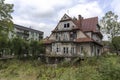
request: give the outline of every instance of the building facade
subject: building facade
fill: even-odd
[[[41,31],[30,28],[25,27],[20,25],[14,24],[13,31],[11,32],[9,32],[9,38],[19,37],[28,41],[35,40],[35,41],[39,41],[43,39],[43,32]]]
[[[96,56],[101,55],[102,49],[102,43],[101,45],[102,37],[103,37],[100,31],[100,27],[98,23],[98,17],[95,17],[84,19],[83,18],[81,15],[78,15],[78,19],[74,17],[74,18],[69,17],[67,14],[65,14],[58,23],[54,30],[52,32],[50,36],[44,40],[44,42],[46,46],[46,55],[51,56],[57,56],[55,57],[60,56],[69,57],[80,56],[80,57],[85,55],[88,56]]]

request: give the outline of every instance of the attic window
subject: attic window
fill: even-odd
[[[69,28],[70,26],[70,24],[68,23],[66,24],[64,24],[64,28]]]
[[[58,28],[55,29],[58,30]]]
[[[69,22],[68,24],[67,22],[67,29],[70,25]]]
[[[66,16],[63,18],[66,19]]]
[[[68,27],[66,26],[68,25],[64,24],[64,28]]]

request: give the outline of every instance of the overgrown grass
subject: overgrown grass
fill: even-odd
[[[57,67],[53,65],[52,66],[44,64],[43,65],[40,61],[34,60],[27,60],[23,61],[19,60],[14,60],[0,61],[0,80],[120,80],[120,57],[118,56],[106,56],[102,57],[96,57],[88,58],[83,61],[79,62],[79,64],[75,65],[77,64],[72,63],[72,66],[71,63],[65,63],[57,65]]]

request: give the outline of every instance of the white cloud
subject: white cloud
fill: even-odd
[[[44,0],[34,0],[36,1],[32,0],[28,0],[30,1],[24,0],[16,0],[12,1],[13,3],[14,5],[15,3],[15,10],[17,11],[14,11],[18,13],[16,14],[24,14],[28,16],[33,16],[34,18],[37,14],[37,18],[38,16],[43,18],[44,17],[49,17],[50,15],[50,18],[52,14],[53,16],[53,14],[57,9],[64,8],[71,5],[72,4],[72,0],[50,0],[52,1]]]
[[[87,18],[97,16],[101,17],[104,13],[103,12],[99,5],[96,1],[88,3],[78,4],[72,7],[65,10],[62,10],[59,15],[63,14],[64,13],[68,10],[70,12],[67,12],[68,14],[72,16],[76,16],[80,14],[84,17]]]
[[[69,9],[69,14],[67,15],[74,16],[78,16],[76,15],[81,14],[82,16],[87,18],[88,17],[98,16],[103,15],[103,12],[99,5],[97,1],[89,2],[87,1],[89,0],[28,0],[30,1],[26,0],[6,0],[6,2],[11,3],[15,4],[14,5],[14,13],[12,14],[13,16],[13,20],[15,24],[17,24],[29,27],[30,26],[32,26],[32,28],[37,29],[43,31],[45,35],[43,36],[47,36],[51,34],[49,33],[54,29],[57,24],[58,20],[59,21],[65,12],[66,14]]]
[[[120,16],[120,8],[119,10],[120,6],[120,0],[114,0],[111,2],[111,6],[115,13],[119,16]],[[119,19],[120,19],[120,18],[119,17]]]
[[[48,36],[49,34],[50,36],[51,31],[55,28],[55,24],[51,24],[53,23],[49,24],[43,22],[39,22],[27,20],[22,19],[19,17],[14,17],[14,20],[13,20],[15,24],[21,25],[27,27],[31,27],[33,29],[39,30],[44,32],[44,37]]]

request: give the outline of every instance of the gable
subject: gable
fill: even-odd
[[[59,22],[53,31],[57,31],[66,30],[78,29],[77,25],[75,23],[72,19],[71,17],[70,17],[66,14],[64,14],[64,15]],[[69,26],[68,27],[68,25],[69,25]]]
[[[71,30],[77,26],[71,21],[65,21],[63,22],[58,23],[58,25],[56,27],[56,31],[59,30],[57,31],[66,30]],[[68,25],[69,23],[69,27]]]
[[[66,14],[64,14],[64,15],[61,19],[60,21],[68,20],[72,19]]]
[[[88,36],[80,30],[77,32],[77,39],[80,38],[87,38]]]

